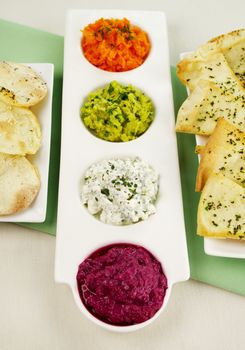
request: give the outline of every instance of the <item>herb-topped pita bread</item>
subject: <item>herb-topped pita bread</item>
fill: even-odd
[[[185,58],[178,64],[177,74],[180,79],[189,89],[190,95],[180,108],[177,118],[176,131],[205,135],[211,135],[219,118],[223,117],[241,131],[245,132],[245,33],[245,29],[232,32],[213,39]]]
[[[201,135],[211,135],[215,128],[218,119],[223,118],[225,119],[243,132],[245,132],[245,94],[241,93],[235,97],[232,93],[225,94],[216,84],[205,80],[200,80],[191,93],[181,106],[178,113],[176,125],[176,131],[179,132],[189,133]]]
[[[213,173],[221,172],[225,176],[236,182],[245,188],[245,134],[234,127],[224,119],[219,119],[214,131],[208,140],[207,144],[202,148],[201,155],[201,159],[198,170],[196,184],[196,191],[201,191],[210,175]]]
[[[211,175],[205,185],[200,198],[198,209],[197,232],[199,235],[216,238],[245,239],[245,188],[233,181],[225,177],[220,173]]]
[[[188,82],[184,76],[186,71],[186,67],[190,64],[189,69],[187,70],[191,70],[192,65],[197,63],[201,61],[205,61],[210,55],[218,54],[222,54],[227,62],[229,66],[245,88],[245,29],[239,29],[226,34],[221,35],[212,39],[207,43],[201,46],[194,52],[190,54],[178,64],[178,70],[177,74],[184,84],[188,84]]]

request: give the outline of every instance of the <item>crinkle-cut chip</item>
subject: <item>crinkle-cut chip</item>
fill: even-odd
[[[241,29],[217,37],[212,39],[207,43],[201,46],[194,52],[190,54],[183,60],[178,64],[178,75],[181,80],[186,84],[188,83],[187,78],[185,79],[183,75],[186,67],[188,65],[190,70],[194,63],[208,59],[208,55],[212,55],[216,53],[222,53],[231,69],[240,81],[243,87],[245,87],[245,29]]]
[[[245,133],[240,131],[224,119],[222,118],[218,120],[218,121],[213,133],[209,138],[206,145],[202,148],[201,159],[198,170],[196,184],[196,191],[201,191],[210,175],[213,173],[221,172],[225,177],[229,178],[244,187],[245,187]]]
[[[211,175],[204,187],[200,200],[198,208],[197,233],[202,236],[217,238],[245,239],[245,189],[235,182],[225,177],[221,173]]]
[[[35,154],[40,147],[41,143],[41,132],[40,125],[38,120],[32,111],[27,108],[21,107],[17,107],[7,104],[0,100],[0,152],[10,154],[22,155],[29,154]]]
[[[23,156],[9,155],[1,153],[0,154],[0,215],[9,215],[23,210],[31,205],[37,194],[39,190],[40,186],[40,181],[38,173],[35,167]]]
[[[29,107],[34,105],[41,101],[45,97],[47,93],[47,87],[46,82],[44,82],[40,75],[39,75],[31,68],[25,65],[12,62],[0,61],[0,99],[12,105],[18,106]]]
[[[178,112],[176,126],[176,131],[181,132],[203,135],[211,135],[216,125],[218,118],[224,118],[237,128],[243,132],[245,132],[245,95],[242,91],[239,96],[234,97],[234,94],[230,93],[224,94],[222,90],[214,83],[205,80],[199,82],[187,99],[184,102]]]

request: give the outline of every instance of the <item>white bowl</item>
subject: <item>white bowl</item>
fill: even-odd
[[[98,319],[89,312],[81,301],[77,287],[75,286],[72,287],[72,290],[75,302],[76,302],[77,306],[86,317],[97,325],[100,326],[105,329],[110,331],[124,333],[135,331],[141,329],[150,324],[162,313],[166,306],[170,297],[172,288],[171,284],[166,291],[166,292],[163,303],[161,307],[156,313],[153,317],[144,322],[138,324],[126,326],[117,326],[109,324],[106,323]]]

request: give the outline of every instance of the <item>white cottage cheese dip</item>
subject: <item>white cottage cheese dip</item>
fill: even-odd
[[[102,222],[117,225],[124,225],[139,222],[137,221],[145,220],[151,215],[156,212],[155,203],[157,197],[159,176],[154,169],[137,157],[133,158],[116,158],[95,163],[90,166],[81,180],[80,194],[82,202],[87,208],[90,213],[97,216]]]

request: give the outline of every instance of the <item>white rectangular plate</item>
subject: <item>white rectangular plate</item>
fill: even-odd
[[[174,119],[168,50],[168,42],[165,15],[160,12],[126,11],[109,10],[72,10],[68,13],[65,42],[62,127],[61,164],[60,175],[55,276],[57,282],[63,282],[70,285],[74,293],[77,293],[76,284],[76,276],[78,265],[93,251],[102,246],[112,243],[125,242],[139,244],[149,249],[161,262],[166,273],[170,290],[172,284],[189,278],[189,268],[182,203]],[[156,214],[151,216],[148,220],[136,224],[124,226],[112,226],[100,222],[90,215],[81,203],[79,196],[79,182],[86,169],[93,163],[102,159],[119,156],[138,156],[152,166],[160,175],[160,190]],[[140,137],[134,141],[122,143],[113,143],[104,141],[93,136],[85,127],[80,118],[80,108],[89,93],[99,87],[106,85],[114,79],[123,84],[131,84],[141,89],[151,98],[155,107],[155,119],[149,129]],[[83,55],[80,44],[81,40],[81,29],[102,17],[107,18],[128,18],[131,23],[138,25],[149,34],[152,47],[149,55],[145,62],[138,68],[127,72],[115,73],[100,70],[89,63]]]
[[[42,142],[41,147],[37,153],[31,157],[28,157],[37,168],[40,175],[41,185],[40,190],[36,198],[32,204],[22,212],[12,215],[4,216],[0,217],[0,222],[43,222],[45,221],[47,205],[48,181],[49,168],[50,146],[51,133],[52,111],[52,104],[53,82],[54,69],[53,64],[45,63],[23,63],[34,69],[43,79],[47,83],[48,93],[44,100],[35,106],[34,105],[31,109],[37,117],[41,125],[42,137]]]
[[[204,250],[207,255],[224,257],[235,258],[245,258],[245,242],[243,241],[237,241],[229,239],[222,239],[210,238],[204,237]],[[207,137],[196,135],[196,144],[199,145],[205,145],[207,141]],[[187,55],[191,53],[192,52],[185,52],[180,55],[181,60],[187,56]],[[187,91],[188,93],[189,95],[189,91]],[[200,161],[200,156],[199,159]]]

